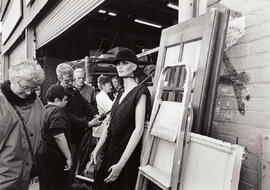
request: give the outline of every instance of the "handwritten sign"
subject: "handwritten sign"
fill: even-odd
[[[180,127],[181,120],[180,115],[181,117],[183,111],[183,107],[182,103],[178,102],[163,101],[161,104],[159,109],[151,131],[151,135],[156,136],[162,138],[171,142],[175,142],[177,137],[178,131]]]

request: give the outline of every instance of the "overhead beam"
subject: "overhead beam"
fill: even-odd
[[[160,47],[156,47],[156,48],[151,49],[139,54],[137,54],[137,58],[139,58],[149,55],[153,53],[158,52],[159,48]]]
[[[194,0],[179,0],[178,6],[179,4],[178,17],[178,23],[181,23],[185,21],[193,18],[194,16]]]

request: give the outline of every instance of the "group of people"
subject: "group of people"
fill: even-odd
[[[84,82],[85,74],[84,69],[73,69],[70,65],[63,63],[57,66],[56,71],[58,82],[48,88],[46,95],[47,103],[44,107],[36,94],[37,87],[44,81],[45,75],[40,65],[33,61],[23,61],[9,68],[9,80],[2,82],[0,94],[0,190],[24,190],[28,189],[30,178],[37,175],[40,181],[40,190],[66,190],[76,184],[75,174],[83,175],[89,172],[94,172],[93,190],[131,190],[135,188],[142,144],[142,136],[144,128],[144,120],[149,119],[150,107],[150,93],[146,86],[138,85],[135,79],[138,66],[136,54],[128,48],[122,48],[116,55],[112,63],[116,64],[118,76],[111,79],[107,76],[99,76],[98,81],[98,87],[100,91],[96,96],[95,89]]]

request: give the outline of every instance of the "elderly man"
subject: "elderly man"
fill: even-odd
[[[71,172],[71,177],[73,181],[76,170],[78,162],[79,162],[78,170],[79,172],[83,171],[86,164],[89,158],[90,150],[90,146],[81,146],[85,144],[90,145],[91,141],[92,133],[92,127],[95,127],[103,123],[96,117],[98,113],[96,108],[90,105],[85,98],[84,99],[77,88],[73,86],[73,77],[74,71],[72,67],[66,63],[62,63],[57,66],[56,71],[57,77],[60,83],[65,89],[66,93],[68,97],[68,103],[65,109],[70,119],[71,123],[71,151],[72,155],[73,165]]]
[[[41,84],[44,79],[44,72],[40,66],[36,62],[27,60],[11,66],[9,70],[9,81],[4,81],[1,87],[0,98],[0,190],[27,190],[30,180],[30,173],[33,162],[31,156],[36,152],[38,143],[40,139],[40,132],[44,122],[45,110],[35,92],[36,87]]]
[[[78,68],[74,70],[74,83],[75,87],[79,90],[81,94],[93,107],[97,108],[96,95],[95,90],[93,86],[89,86],[88,84],[85,84],[85,73],[84,69],[80,68]]]

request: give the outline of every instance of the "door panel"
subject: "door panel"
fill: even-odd
[[[160,74],[161,69],[167,64],[176,60],[185,62],[191,66],[194,70],[194,80],[192,98],[192,104],[194,111],[195,119],[193,125],[193,131],[199,133],[203,122],[203,111],[205,106],[207,91],[212,64],[213,55],[214,51],[219,21],[220,21],[220,12],[216,10],[217,11],[209,12],[206,14],[180,24],[175,25],[164,30],[162,32],[155,76],[155,80],[153,81],[158,81]],[[154,93],[156,92],[156,88],[157,84],[154,84]]]

